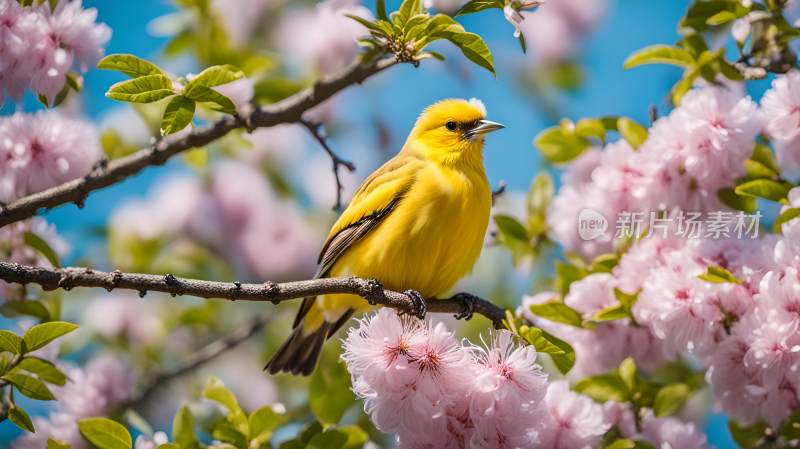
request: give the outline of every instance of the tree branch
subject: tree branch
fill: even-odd
[[[355,277],[317,279],[280,283],[247,284],[236,282],[210,281],[176,277],[170,274],[162,275],[98,271],[93,269],[73,267],[60,269],[53,269],[23,265],[10,262],[0,262],[0,280],[21,284],[36,284],[47,290],[61,289],[70,290],[75,287],[100,287],[110,291],[116,289],[135,290],[143,297],[149,291],[165,292],[174,295],[187,295],[210,299],[219,299],[257,301],[268,301],[275,304],[294,299],[327,294],[351,294],[361,296],[371,304],[390,307],[412,315],[416,312],[415,302],[407,294],[385,289],[377,280],[367,280]],[[469,294],[462,293],[447,299],[430,298],[426,300],[427,311],[439,313],[468,314],[473,311],[490,319],[497,328],[505,317],[505,310],[488,301]]]
[[[332,169],[336,182],[336,202],[333,208],[335,210],[340,210],[342,203],[341,199],[343,191],[343,185],[340,177],[339,166],[344,166],[352,173],[355,169],[355,165],[351,162],[343,159],[336,154],[330,147],[327,142],[326,137],[321,131],[321,124],[311,122],[306,120],[301,120],[302,124],[308,129],[309,133],[313,136],[328,155],[332,162]]]
[[[99,166],[88,175],[22,198],[0,208],[0,227],[35,215],[39,209],[49,209],[72,201],[80,207],[90,192],[112,185],[136,174],[148,166],[164,164],[171,157],[189,149],[206,145],[220,138],[235,129],[252,129],[275,126],[279,124],[300,122],[304,113],[351,85],[360,84],[368,78],[397,63],[394,58],[386,58],[370,64],[356,63],[339,73],[319,80],[312,86],[276,103],[259,107],[245,116],[226,116],[211,124],[195,129],[189,134],[168,137],[130,155]]]
[[[191,371],[213,360],[247,340],[260,331],[272,319],[267,315],[254,319],[247,327],[241,328],[226,336],[212,342],[183,360],[180,364],[172,368],[156,371],[147,378],[136,394],[117,406],[119,410],[136,407],[147,399],[159,388],[166,383]]]

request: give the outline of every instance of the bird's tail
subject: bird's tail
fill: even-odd
[[[273,375],[282,372],[307,376],[313,372],[319,358],[324,342],[340,328],[353,314],[353,310],[349,310],[341,317],[334,322],[322,321],[318,328],[310,331],[305,328],[304,318],[312,307],[319,307],[314,305],[316,297],[305,298],[299,311],[293,327],[293,332],[267,364],[264,369]]]

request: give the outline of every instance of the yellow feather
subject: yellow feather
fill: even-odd
[[[326,271],[320,275],[331,277],[351,275],[379,280],[386,288],[398,291],[415,290],[427,298],[438,297],[447,293],[459,279],[469,272],[479,256],[490,216],[491,192],[483,167],[483,133],[472,136],[464,133],[486,117],[481,104],[460,100],[445,100],[429,107],[422,113],[399,154],[370,175],[359,188],[349,205],[331,229],[321,260]],[[364,299],[351,295],[326,295],[318,297],[303,318],[302,335],[311,335],[325,323],[333,323],[350,311],[361,311],[369,307]],[[353,241],[346,240],[356,226],[388,207],[392,207],[366,234]],[[454,123],[459,127],[455,130],[450,129]]]

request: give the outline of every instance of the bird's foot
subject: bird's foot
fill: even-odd
[[[468,293],[458,293],[452,298],[462,303],[463,309],[460,313],[456,314],[455,317],[458,320],[465,319],[463,320],[469,321],[472,317],[475,311],[476,299],[474,296]]]
[[[412,301],[413,305],[413,315],[423,321],[427,312],[427,308],[425,300],[420,293],[414,290],[407,290],[402,293],[405,295]]]

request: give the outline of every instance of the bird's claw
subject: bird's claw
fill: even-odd
[[[407,290],[402,293],[405,295],[412,301],[413,305],[413,315],[423,321],[427,312],[427,308],[425,300],[420,293],[414,290]]]
[[[463,320],[469,321],[472,317],[474,313],[475,309],[476,300],[474,296],[470,294],[466,293],[459,293],[454,296],[454,299],[462,303],[463,310],[454,316],[458,320],[465,319]]]

